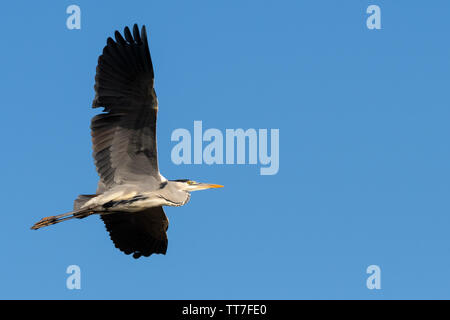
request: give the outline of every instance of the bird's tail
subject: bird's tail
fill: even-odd
[[[47,217],[43,218],[32,226],[31,228],[32,230],[36,230],[40,228],[48,226],[62,222],[68,220],[75,218],[84,218],[95,213],[94,211],[82,210],[76,210],[78,211],[74,211],[54,216]]]

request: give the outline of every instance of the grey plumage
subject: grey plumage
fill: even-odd
[[[168,180],[159,173],[156,140],[156,125],[158,102],[154,88],[154,72],[144,25],[139,33],[138,26],[134,25],[132,34],[127,26],[124,30],[124,37],[116,30],[115,39],[109,38],[98,60],[95,79],[95,95],[92,108],[103,108],[103,112],[93,117],[91,124],[91,130],[93,146],[93,156],[99,177],[96,195],[80,195],[74,202],[73,212],[45,218],[33,225],[32,229],[37,229],[74,218],[83,218],[95,214],[99,214],[105,225],[115,246],[126,254],[133,254],[134,259],[155,253],[166,254],[168,241],[166,232],[169,224],[162,206],[181,206],[189,201],[191,191],[222,187],[218,185],[201,183],[189,180]]]
[[[103,107],[105,112],[94,117],[91,122],[91,130],[95,163],[100,179],[97,190],[100,193],[118,184],[134,182],[142,183],[144,179],[147,186],[156,188],[161,182],[158,168],[156,138],[156,121],[158,105],[154,84],[154,72],[149,50],[145,26],[142,27],[140,35],[137,25],[133,25],[133,38],[127,26],[124,31],[126,41],[117,30],[115,36],[116,42],[111,38],[107,38],[107,44],[98,60],[94,86],[96,94],[93,103],[93,108]],[[133,253],[136,259],[141,255],[148,256],[153,253],[166,253],[168,222],[165,228],[159,227],[158,219],[168,221],[161,206],[143,212],[126,214],[122,212],[101,216],[111,237],[117,248],[128,254]],[[155,248],[155,242],[165,242]],[[153,218],[152,212],[158,212],[157,216]]]
[[[147,41],[145,26],[143,26],[140,35],[137,25],[133,25],[133,37],[127,26],[124,31],[126,41],[116,30],[115,35],[116,41],[109,38],[101,56],[99,57],[94,86],[96,93],[93,103],[93,108],[104,107],[103,112],[92,119],[91,125],[95,163],[100,177],[99,191],[103,192],[102,188],[110,188],[115,184],[120,184],[130,182],[142,182],[144,175],[146,180],[146,184],[151,183],[156,186],[160,183],[157,158],[156,135],[156,121],[158,106],[157,98],[154,88],[154,73]]]

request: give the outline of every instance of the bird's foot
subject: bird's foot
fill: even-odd
[[[48,226],[53,224],[57,222],[57,217],[55,216],[48,216],[50,217],[45,217],[43,218],[32,226],[31,229],[36,230],[42,227]]]

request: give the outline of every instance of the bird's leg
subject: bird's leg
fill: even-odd
[[[56,218],[56,216],[48,216],[50,217],[45,217],[43,218],[38,222],[34,224],[31,228],[31,229],[36,230],[42,227],[48,226],[67,220],[72,218],[74,217]]]
[[[36,230],[42,227],[48,226],[64,221],[75,218],[83,218],[94,213],[93,211],[81,211],[75,212],[77,211],[73,212],[70,212],[54,216],[45,217],[43,218],[32,226],[31,229]]]

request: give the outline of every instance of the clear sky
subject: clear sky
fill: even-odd
[[[316,0],[302,1],[33,1],[3,2],[0,18],[2,32],[0,89],[2,114],[0,121],[2,145],[0,298],[123,299],[309,299],[450,298],[450,232],[449,195],[450,190],[449,95],[450,81],[449,1]],[[41,217],[67,212],[78,194],[95,192],[98,177],[91,156],[90,119],[98,111],[91,108],[96,63],[108,36],[136,22],[147,26],[159,100],[158,143],[160,170],[169,179],[185,178],[223,184],[226,188],[195,192],[186,207],[165,209],[170,220],[168,254],[136,260],[116,250],[98,216],[70,222],[33,232],[28,228]],[[279,174],[260,175],[260,165],[175,165],[171,159],[171,133],[179,127],[192,131],[195,120],[202,121],[204,129],[280,129]],[[66,289],[66,267],[77,264],[81,269],[81,290]],[[73,3],[81,7],[81,30],[68,30],[66,8]],[[381,268],[381,290],[370,290],[366,287],[367,267],[374,264]],[[368,30],[366,8],[373,3],[381,8],[381,30]]]

